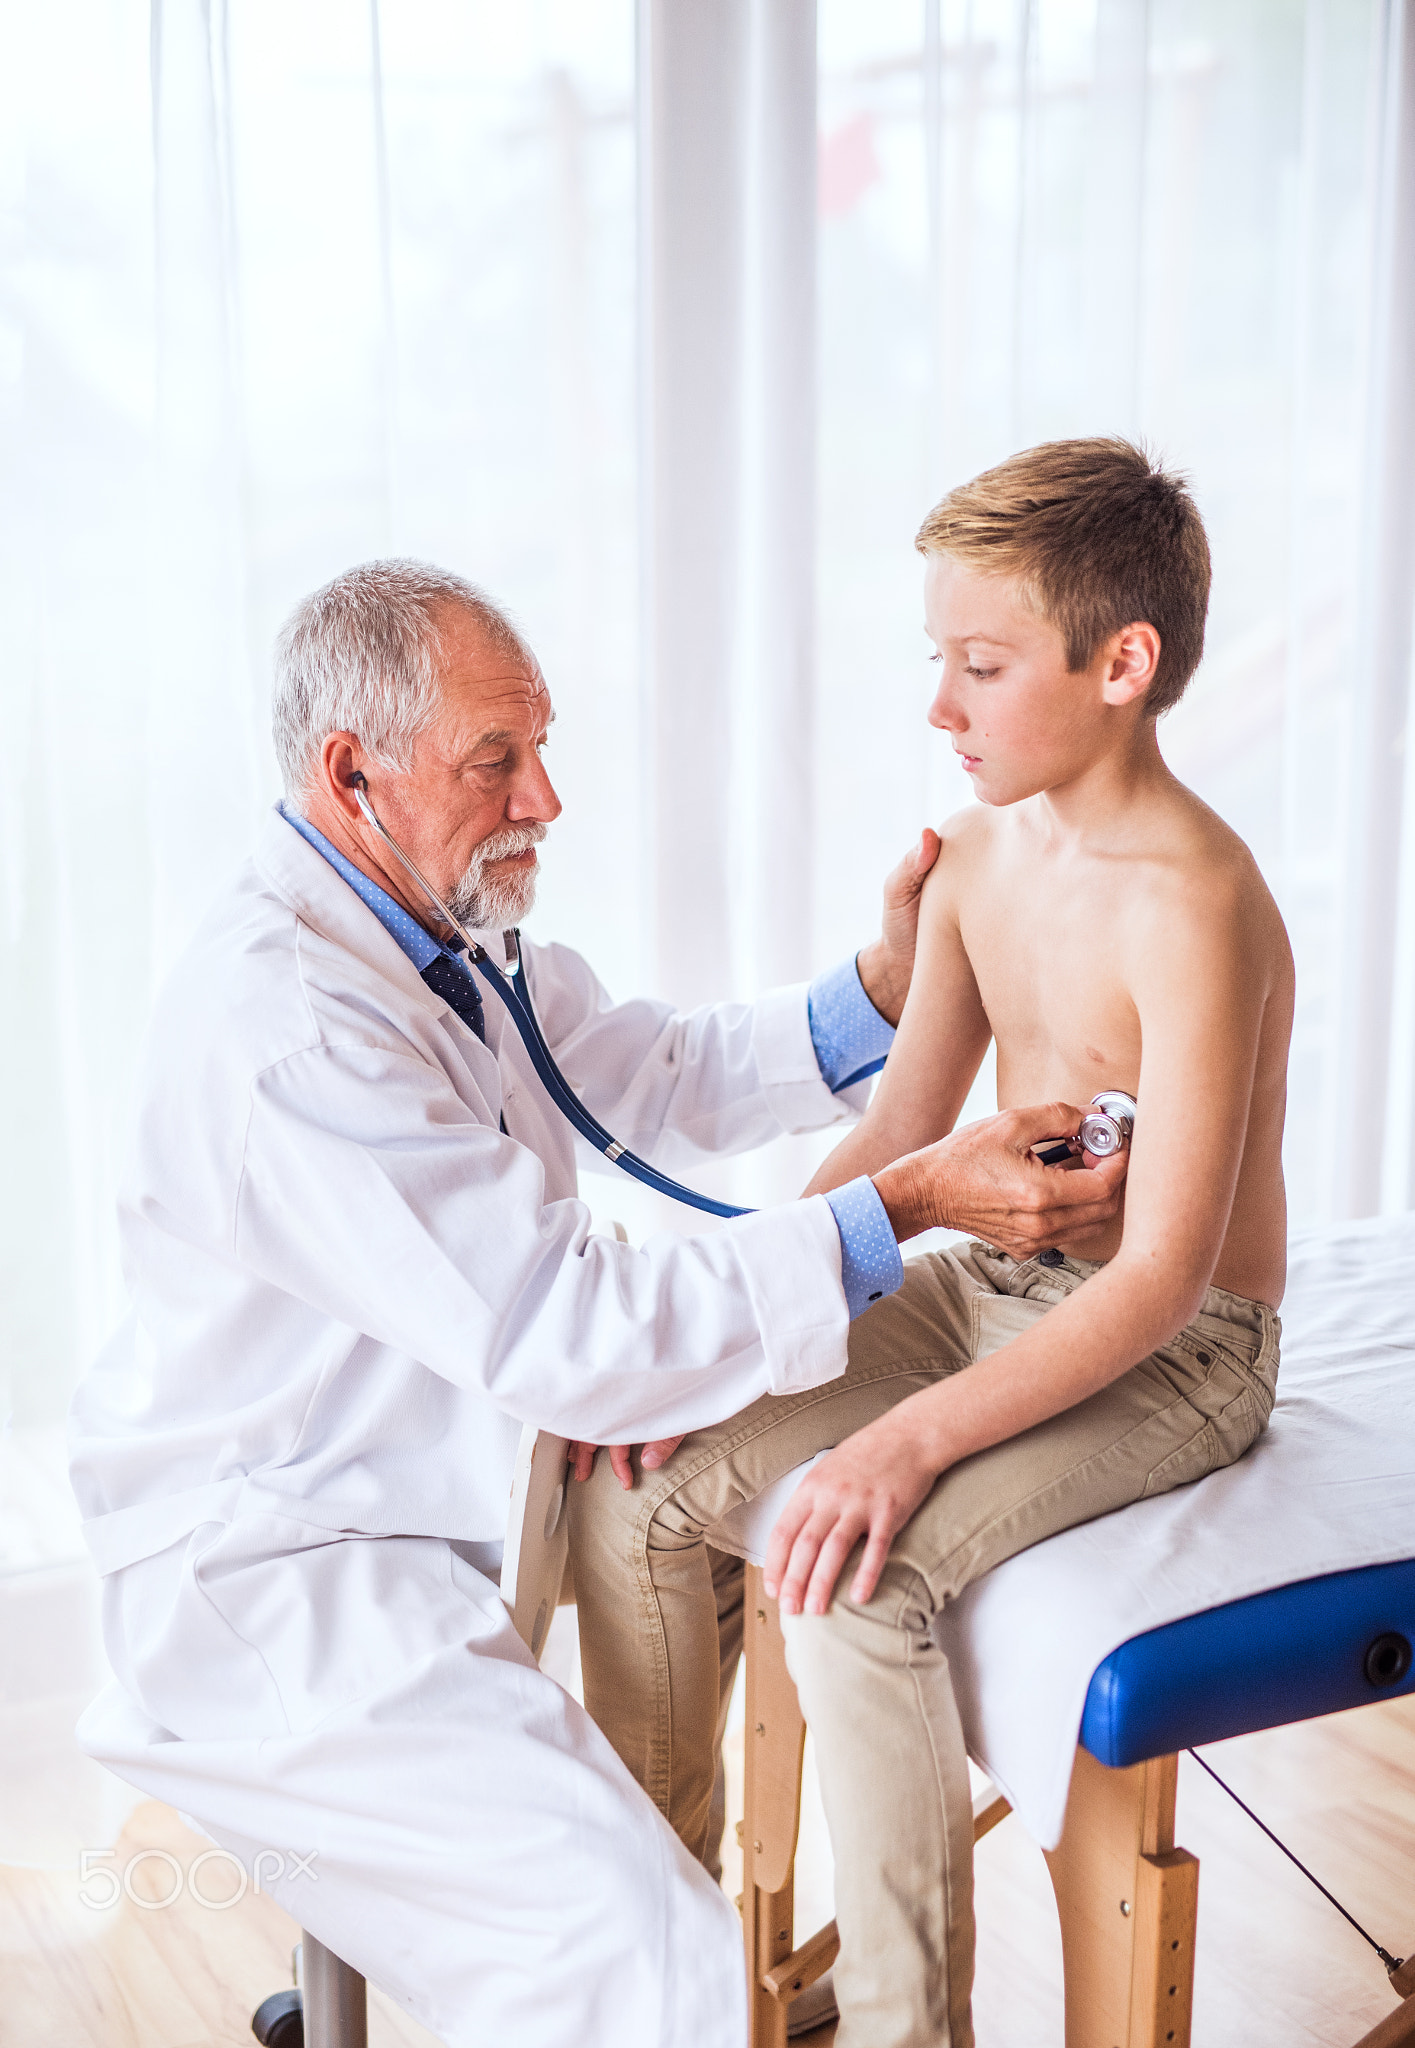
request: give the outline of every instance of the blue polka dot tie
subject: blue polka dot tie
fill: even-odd
[[[482,1042],[486,1042],[482,999],[470,971],[465,969],[446,954],[442,952],[422,970],[422,980],[463,1019]]]

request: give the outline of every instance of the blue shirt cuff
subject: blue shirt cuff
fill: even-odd
[[[808,990],[808,1019],[820,1073],[834,1094],[880,1071],[894,1040],[894,1029],[876,1009],[862,986],[853,957],[817,977]]]
[[[837,1222],[841,1243],[842,1280],[849,1314],[852,1320],[877,1301],[898,1289],[904,1277],[903,1262],[884,1205],[870,1177],[862,1176],[824,1194]]]

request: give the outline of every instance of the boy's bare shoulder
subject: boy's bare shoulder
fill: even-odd
[[[1148,937],[1173,945],[1187,937],[1228,951],[1239,950],[1254,964],[1262,959],[1278,979],[1291,976],[1291,952],[1281,915],[1250,848],[1232,828],[1191,791],[1177,783],[1148,845],[1129,863],[1125,889],[1127,912],[1142,922]]]
[[[940,854],[925,881],[921,901],[922,914],[935,920],[945,916],[955,916],[960,899],[976,886],[986,864],[996,833],[996,815],[983,805],[971,804],[949,816],[937,829],[941,842]]]

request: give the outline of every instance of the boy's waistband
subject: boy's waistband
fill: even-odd
[[[1022,1261],[975,1240],[970,1247],[979,1265],[988,1271],[999,1291],[1032,1298],[1060,1300],[1075,1291],[1076,1286],[1104,1268],[1108,1261],[1090,1261],[1069,1255],[1038,1255]],[[1210,1284],[1197,1313],[1187,1328],[1206,1320],[1222,1322],[1252,1338],[1257,1351],[1280,1340],[1281,1318],[1268,1304]]]

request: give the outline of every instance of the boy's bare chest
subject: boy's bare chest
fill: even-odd
[[[1139,1077],[1141,1038],[1139,1017],[1129,991],[1124,920],[1106,890],[1033,874],[982,876],[959,912],[963,941],[997,1045],[999,1104],[1004,1107],[1057,1095],[1082,1103],[1101,1088],[1135,1089]]]

